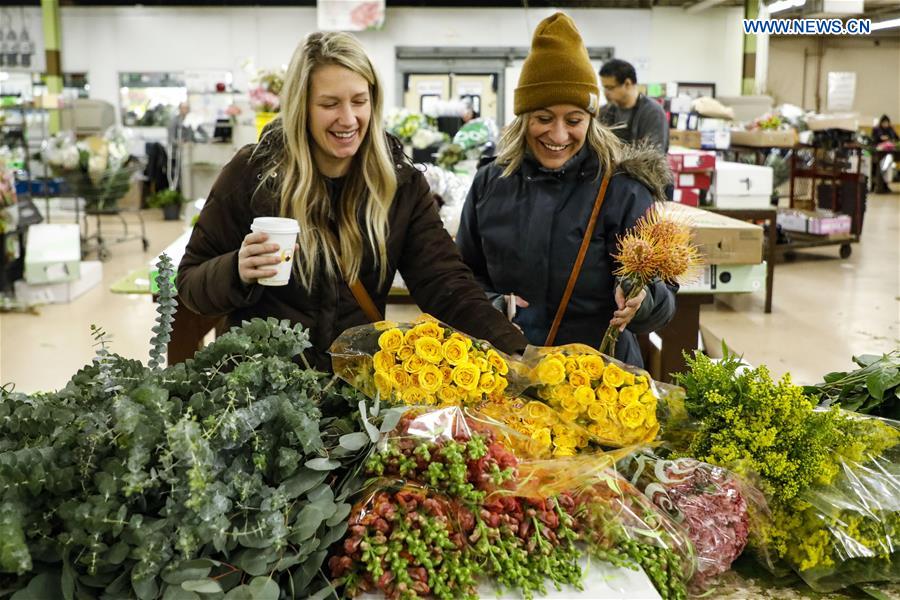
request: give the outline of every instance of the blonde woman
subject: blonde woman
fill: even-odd
[[[313,347],[308,356],[319,369],[331,369],[327,350],[337,336],[346,329],[370,321],[348,285],[359,282],[382,315],[394,273],[399,270],[418,306],[454,327],[509,352],[520,352],[526,345],[523,335],[490,305],[442,225],[424,177],[407,160],[398,141],[385,133],[382,127],[383,90],[371,62],[355,37],[344,33],[311,33],[298,47],[291,60],[282,92],[282,113],[257,144],[242,148],[222,171],[212,189],[179,266],[177,285],[181,302],[202,315],[227,315],[231,325],[253,317],[274,317],[300,323],[309,329]],[[254,217],[279,216],[296,219],[299,225],[299,247],[290,283],[282,288],[259,285],[256,280],[275,274],[272,266],[281,259],[265,255],[275,249],[264,233],[249,233]]]
[[[642,362],[634,333],[650,332],[665,326],[674,315],[674,290],[661,283],[652,284],[627,304],[612,272],[618,267],[611,255],[616,251],[616,241],[657,200],[661,200],[671,174],[663,156],[653,148],[624,146],[613,133],[598,122],[599,96],[598,81],[574,22],[559,12],[538,24],[514,94],[515,119],[504,132],[495,161],[479,169],[464,206],[457,242],[464,259],[498,309],[505,310],[507,302],[515,302],[515,322],[534,345],[580,343],[598,347],[609,324],[623,329],[617,345],[617,359],[640,366]],[[583,262],[567,303],[563,300],[574,266],[584,244]],[[586,236],[596,203],[603,198],[592,234]],[[605,195],[600,191],[608,173]]]

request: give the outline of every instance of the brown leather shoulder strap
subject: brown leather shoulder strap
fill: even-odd
[[[604,201],[611,173],[607,171],[603,177],[593,208],[576,260],[574,264],[564,293],[545,342],[545,346],[552,346],[571,297],[589,246],[596,224],[600,210]]]
[[[360,281],[357,280],[352,283],[347,283],[357,302],[370,322],[378,322],[383,320],[383,317],[375,305],[370,295]]]

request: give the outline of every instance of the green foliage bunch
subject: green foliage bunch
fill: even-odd
[[[354,474],[371,440],[373,426],[353,408],[363,399],[354,390],[336,385],[333,377],[301,367],[293,360],[310,346],[307,331],[286,321],[254,319],[220,337],[185,363],[162,369],[157,360],[153,368],[108,352],[106,335],[98,329],[99,358],[76,373],[66,387],[56,392],[26,395],[7,388],[0,390],[0,590],[16,591],[12,598],[58,598],[273,599],[282,594],[299,599],[332,592],[319,572],[328,547],[344,535],[351,507],[346,498],[359,487]],[[171,316],[162,309],[155,335],[168,334]],[[167,277],[159,277],[161,290],[171,285]]]

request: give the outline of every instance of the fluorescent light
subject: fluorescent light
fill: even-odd
[[[798,8],[803,6],[806,4],[806,0],[779,0],[767,6],[767,10],[769,14],[773,14],[794,8]]]
[[[890,20],[871,24],[871,31],[900,27],[900,18]]]

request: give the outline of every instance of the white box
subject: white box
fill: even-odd
[[[48,304],[62,304],[71,302],[102,283],[103,275],[103,267],[100,261],[83,261],[80,267],[81,277],[75,281],[44,284],[30,284],[22,280],[16,281],[14,285],[15,295],[17,300],[27,305]]]
[[[76,280],[80,277],[81,250],[80,227],[76,224],[39,224],[28,227],[26,246],[24,276],[27,282],[33,284],[51,283]]]
[[[713,190],[717,200],[721,196],[740,196],[771,197],[773,189],[773,169],[768,166],[762,166],[720,161],[716,165],[716,175],[713,184]]]
[[[707,149],[713,149],[724,150],[730,148],[731,142],[731,131],[727,129],[721,130],[705,130],[701,131],[701,147]]]
[[[693,100],[690,96],[684,95],[673,97],[670,101],[670,113],[674,114],[677,113],[690,113],[692,110]]]
[[[683,286],[679,289],[679,293],[750,293],[765,289],[767,270],[767,263],[765,261],[755,264],[741,264],[731,265],[713,264],[704,266],[701,275],[698,279]]]
[[[713,197],[713,207],[724,209],[765,209],[774,208],[771,204],[771,195],[725,195],[719,194]]]

